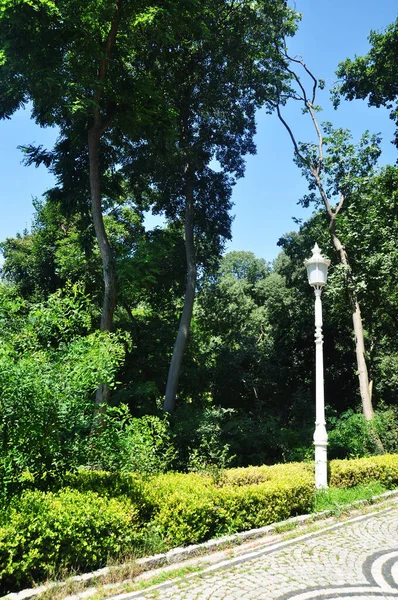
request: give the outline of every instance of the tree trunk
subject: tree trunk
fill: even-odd
[[[185,183],[185,195],[186,199],[185,216],[185,237],[187,272],[187,279],[183,311],[181,317],[177,337],[175,343],[171,362],[168,375],[163,412],[170,413],[174,411],[176,403],[176,397],[179,378],[183,355],[187,340],[192,316],[195,293],[196,281],[196,260],[194,242],[194,209],[193,186],[192,179],[188,176]]]
[[[363,413],[366,420],[373,420],[374,414],[370,391],[370,386],[366,361],[362,321],[360,308],[356,294],[354,294],[352,299],[353,307],[352,315],[355,338],[358,373],[360,392],[361,396]]]
[[[104,225],[102,210],[102,203],[99,152],[101,136],[110,125],[117,106],[110,105],[104,115],[101,114],[100,105],[108,70],[111,53],[115,45],[120,19],[120,9],[119,0],[115,0],[114,13],[104,47],[104,55],[98,66],[98,84],[93,94],[93,122],[88,131],[89,178],[90,182],[91,204],[93,222],[102,262],[104,285],[104,295],[100,327],[100,331],[110,331],[113,324],[113,316],[116,303],[117,289],[116,266],[113,254]],[[96,391],[95,413],[101,412],[101,406],[105,408],[109,395],[109,387],[105,384],[100,384]]]
[[[310,98],[301,82],[300,77],[288,68],[286,69],[293,77],[298,85],[299,90],[298,94],[292,94],[295,98],[302,101],[312,120],[318,140],[318,153],[316,161],[310,160],[302,152],[290,127],[281,114],[280,105],[276,104],[278,117],[288,132],[293,144],[295,153],[302,163],[303,167],[307,166],[319,191],[327,213],[329,217],[329,229],[333,245],[339,254],[340,260],[345,268],[345,276],[348,289],[352,312],[353,326],[355,338],[357,365],[363,414],[367,421],[372,421],[374,414],[371,397],[371,389],[365,355],[365,348],[361,314],[356,289],[346,251],[335,232],[335,220],[338,213],[342,209],[345,197],[343,191],[340,190],[341,196],[339,203],[334,210],[330,204],[329,199],[321,181],[321,173],[324,167],[323,140],[322,132],[316,117],[315,98],[318,82],[302,60],[289,57],[285,50],[284,56],[288,61],[301,65],[313,81],[312,94]],[[376,445],[382,450],[382,445],[379,438]]]
[[[117,284],[115,262],[113,254],[104,225],[102,210],[102,203],[100,179],[99,150],[101,131],[95,123],[89,130],[88,137],[89,167],[91,200],[93,222],[102,262],[103,269],[104,289],[104,295],[100,327],[100,331],[110,331],[113,323],[113,316],[116,303],[117,288]],[[97,388],[96,399],[96,406],[107,402],[109,391],[108,386],[102,384]]]
[[[363,414],[366,420],[372,420],[374,415],[371,397],[367,365],[366,363],[364,337],[363,330],[361,313],[357,295],[352,277],[351,270],[346,250],[335,233],[334,228],[334,218],[330,223],[330,229],[332,241],[335,248],[339,254],[341,262],[344,266],[352,313],[353,326],[355,338],[356,354],[359,383]]]

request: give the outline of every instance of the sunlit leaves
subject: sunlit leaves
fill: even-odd
[[[326,122],[322,124],[323,136],[323,157],[321,163],[320,180],[331,204],[338,205],[342,193],[346,198],[345,203],[349,202],[349,195],[363,183],[364,179],[372,177],[376,171],[377,161],[381,153],[381,137],[377,134],[371,134],[368,130],[362,135],[358,143],[354,144],[352,134],[348,129],[334,128],[330,122]],[[314,144],[304,143],[299,143],[300,152],[305,162],[299,157],[295,156],[295,162],[301,169],[308,182],[311,193],[304,196],[300,201],[306,208],[310,203],[314,203],[318,206],[323,202],[317,194],[319,193],[318,186],[312,174],[312,169],[315,169],[319,161],[318,146]]]
[[[356,98],[367,99],[370,106],[385,106],[391,110],[389,117],[397,123],[398,111],[398,19],[382,32],[372,31],[368,37],[371,46],[369,52],[364,56],[356,57],[352,60],[348,58],[338,65],[337,74],[340,80],[333,90],[333,100],[336,108],[339,104],[341,96],[350,100]],[[398,145],[398,138],[396,134],[395,144]]]

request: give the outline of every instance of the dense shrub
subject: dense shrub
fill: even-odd
[[[313,478],[308,473],[290,481],[286,480],[279,482],[267,482],[245,486],[229,486],[220,489],[217,495],[217,502],[222,511],[225,520],[224,533],[229,533],[261,527],[287,518],[296,515],[310,512],[314,494]]]
[[[385,452],[393,453],[398,452],[398,408],[394,407],[382,408],[376,411],[374,419],[370,422],[365,419],[362,413],[357,413],[351,410],[346,411],[339,418],[333,417],[329,419],[330,428],[328,433],[329,441],[329,456],[332,458],[339,458],[339,459],[371,456],[380,452],[380,441]]]
[[[148,492],[148,482],[138,473],[109,472],[80,469],[79,471],[72,473],[66,473],[59,484],[63,487],[67,487],[75,489],[81,492],[95,492],[102,497],[109,498],[118,498],[127,499],[134,505],[142,520],[146,521],[150,519],[154,509],[155,498],[152,500]]]
[[[307,473],[311,473],[314,469],[312,465],[308,463],[288,463],[286,464],[279,464],[271,466],[264,465],[260,466],[254,466],[228,469],[224,471],[221,480],[221,485],[235,485],[242,486],[270,481],[292,480],[300,476],[305,477]]]
[[[271,467],[266,465],[260,466],[240,467],[224,470],[220,479],[220,484],[224,486],[227,485],[244,486],[269,481],[271,477]]]
[[[138,472],[149,474],[163,473],[171,468],[176,454],[168,421],[166,417],[161,418],[153,415],[147,415],[140,418],[133,418],[127,406],[121,405],[117,407],[108,407],[100,416],[100,426],[96,428],[95,433],[91,438],[88,459],[91,468],[113,471]]]
[[[289,462],[313,459],[313,448],[310,444],[313,431],[292,425],[287,426],[283,421],[264,410],[250,411],[220,407],[210,404],[204,407],[200,405],[182,404],[171,418],[171,426],[178,455],[174,466],[179,470],[207,470],[217,468],[225,469],[231,466],[244,467],[251,465],[273,464],[279,462]]]
[[[171,473],[148,476],[137,474],[100,472],[85,470],[64,475],[62,485],[69,486],[54,492],[25,491],[19,499],[15,498],[0,520],[0,591],[5,592],[60,574],[63,570],[96,568],[104,564],[108,558],[132,554],[154,553],[182,545],[201,542],[216,536],[263,526],[296,515],[310,512],[314,504],[314,482],[313,463],[292,463],[269,466],[229,469],[223,472],[221,477],[195,473]],[[353,460],[335,460],[330,462],[330,485],[337,487],[352,487],[377,481],[387,488],[398,487],[398,455],[385,455]]]
[[[336,417],[329,419],[328,440],[328,451],[330,458],[336,458],[341,459],[368,456],[371,452],[372,444],[369,448],[369,441],[367,433],[367,425],[364,416],[349,409],[338,418]]]
[[[215,510],[215,489],[211,477],[194,473],[188,474],[170,473],[152,479],[148,492],[150,498],[155,506],[153,521],[154,526],[168,547],[200,542],[209,538],[216,533],[218,526],[218,520]]]
[[[376,431],[379,436],[385,451],[392,454],[394,453],[398,453],[398,406],[390,406],[390,407],[376,410],[374,421],[374,426]]]
[[[232,458],[229,445],[224,438],[224,433],[227,421],[234,411],[217,406],[195,406],[191,404],[182,404],[175,412],[171,419],[171,428],[177,453],[175,465],[177,470],[202,471],[228,467],[231,463]]]
[[[337,487],[352,487],[365,484],[374,481],[378,481],[386,487],[390,489],[398,486],[398,455],[387,455],[389,454],[372,457],[349,460],[335,460],[330,462],[330,478],[329,485]]]
[[[2,334],[0,341],[0,500],[5,500],[21,490],[27,484],[45,488],[66,471],[86,463],[87,459],[89,436],[94,408],[94,393],[100,382],[113,386],[116,371],[125,354],[125,338],[117,334],[90,332],[90,314],[86,312],[89,300],[76,285],[49,296],[46,302],[31,305],[14,295],[5,286],[0,286],[0,323]]]
[[[314,491],[313,466],[306,464],[293,463],[270,466],[253,467],[232,469],[225,472],[221,482],[222,486],[218,494],[218,501],[226,514],[226,524],[229,531],[239,531],[262,526],[285,519],[290,516],[309,512],[313,501]]]
[[[4,593],[57,575],[66,570],[74,569],[83,571],[106,564],[108,558],[121,556],[127,552],[131,552],[139,540],[137,511],[132,504],[126,500],[102,498],[94,492],[81,493],[75,490],[65,489],[57,493],[34,491],[25,491],[19,500],[15,501],[3,516],[0,531],[0,591]]]
[[[213,536],[263,526],[296,514],[301,514],[309,511],[313,500],[313,475],[307,465],[294,464],[271,467],[249,468],[246,480],[243,473],[246,469],[234,469],[226,471],[223,478],[214,485],[211,477],[195,474],[186,475],[178,474],[169,474],[158,478],[151,483],[150,493],[157,501],[153,522],[157,528],[172,546],[178,544],[197,543]]]

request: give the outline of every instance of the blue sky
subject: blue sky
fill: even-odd
[[[318,98],[324,109],[319,119],[332,121],[335,126],[350,128],[357,139],[366,128],[373,132],[381,132],[384,140],[381,164],[395,163],[398,150],[390,143],[395,129],[386,109],[369,108],[364,101],[344,102],[336,112],[332,109],[329,99],[329,90],[335,80],[334,72],[338,63],[346,58],[366,53],[368,46],[367,37],[371,29],[379,30],[393,22],[397,15],[397,0],[298,0],[289,2],[303,17],[296,36],[290,40],[290,53],[302,57],[316,76],[326,80],[326,90]],[[248,157],[245,177],[236,184],[233,197],[234,207],[233,239],[226,248],[232,250],[249,250],[268,260],[274,259],[279,250],[276,244],[280,236],[296,228],[291,217],[306,218],[312,212],[297,205],[297,201],[306,189],[306,185],[293,161],[292,147],[286,131],[275,116],[258,113],[257,155]],[[30,119],[29,111],[21,110],[9,121],[0,121],[0,175],[1,203],[0,241],[30,227],[32,215],[32,197],[39,196],[54,183],[45,168],[25,167],[21,165],[22,154],[17,145],[33,143],[51,147],[56,139],[56,131],[49,129],[40,129]],[[298,139],[304,141],[312,138],[311,126],[307,118],[287,107],[285,114],[295,131]]]

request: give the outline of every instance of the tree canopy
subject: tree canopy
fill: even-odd
[[[134,470],[146,473],[211,469],[215,478],[219,467],[311,459],[314,413],[313,293],[307,282],[303,264],[316,240],[332,261],[324,298],[325,383],[331,456],[374,453],[379,435],[386,450],[396,450],[397,345],[397,167],[377,168],[381,140],[367,131],[356,145],[349,131],[318,120],[314,93],[320,84],[300,59],[288,56],[285,38],[295,32],[297,16],[282,0],[194,0],[134,3],[129,0],[103,0],[99,4],[44,0],[3,0],[0,15],[0,118],[10,118],[20,105],[29,106],[39,126],[57,125],[60,134],[53,148],[24,145],[25,164],[44,165],[56,176],[55,186],[34,202],[35,213],[31,228],[1,242],[0,323],[0,499],[25,487],[57,485],[65,470]],[[298,202],[315,212],[297,231],[280,238],[281,252],[272,264],[246,251],[223,252],[231,235],[233,186],[245,173],[245,156],[255,153],[256,112],[276,110],[283,122],[284,104],[293,97],[315,128],[316,143],[296,141],[293,126],[284,121],[294,146],[295,160],[310,188]],[[361,66],[368,71],[367,97],[378,106],[395,102],[393,78],[395,24],[383,34],[372,34],[373,48]],[[370,426],[358,412],[365,387],[377,413]],[[165,216],[164,226],[148,229],[147,211]],[[370,375],[358,392],[359,352]],[[311,80],[310,94],[294,69],[300,65]],[[363,345],[358,345],[360,324]]]
[[[276,45],[294,32],[296,15],[280,0],[234,3],[217,0],[135,4],[128,1],[103,2],[97,7],[70,2],[19,2],[7,0],[0,21],[1,72],[4,76],[4,96],[0,110],[0,117],[7,118],[21,105],[30,100],[33,104],[33,116],[40,125],[58,125],[61,136],[53,152],[27,147],[28,161],[45,163],[56,170],[64,192],[78,159],[82,167],[78,175],[83,206],[87,197],[91,196],[91,214],[103,267],[104,289],[101,330],[112,329],[118,287],[115,254],[104,221],[104,211],[118,201],[123,192],[122,177],[137,197],[175,221],[184,220],[187,263],[187,286],[179,331],[173,353],[164,409],[172,412],[175,402],[179,372],[192,314],[197,265],[196,246],[210,258],[220,253],[223,240],[230,235],[230,194],[234,179],[243,175],[245,154],[254,152],[255,110],[272,98],[276,86],[285,76]],[[222,169],[216,171],[208,166],[214,158]],[[99,392],[98,402],[106,401],[106,391]],[[68,201],[68,192],[58,196]],[[20,36],[24,38],[24,44],[17,43]]]
[[[333,91],[333,96],[335,107],[339,105],[341,97],[349,100],[358,99],[367,99],[369,106],[379,107],[384,106],[391,110],[390,117],[398,125],[398,19],[382,32],[371,31],[368,39],[371,47],[368,53],[364,56],[360,56],[353,59],[348,58],[339,64],[336,73],[339,80]],[[395,144],[398,148],[398,128],[395,137]]]

